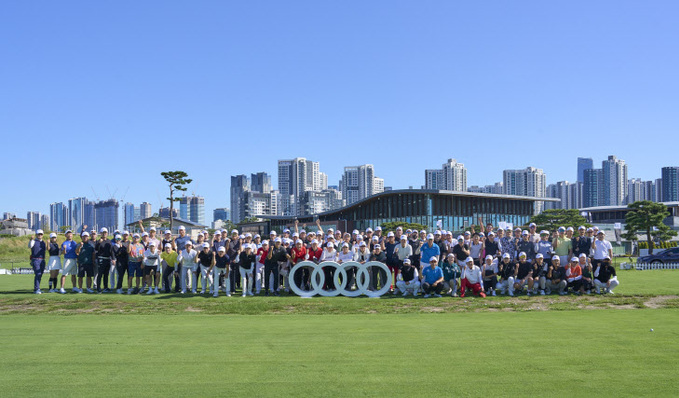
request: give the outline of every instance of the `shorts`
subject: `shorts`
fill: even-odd
[[[61,258],[58,256],[51,256],[49,259],[47,269],[49,271],[56,271],[61,270]]]
[[[62,275],[65,276],[72,275],[76,275],[78,271],[78,269],[76,259],[69,258],[65,258],[64,261]]]
[[[83,277],[87,276],[88,277],[93,277],[94,273],[93,264],[91,263],[87,263],[89,264],[79,264],[78,267],[78,277],[82,278]]]
[[[146,276],[151,275],[152,272],[156,271],[157,266],[145,266],[143,269],[143,276]]]
[[[130,260],[128,267],[128,277],[142,277],[141,264],[140,262],[131,262]]]

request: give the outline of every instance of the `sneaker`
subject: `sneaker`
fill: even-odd
[[[265,291],[265,296],[269,296],[269,291],[267,291],[269,290]]]
[[[254,296],[254,294],[252,292],[248,291],[247,294],[249,296]]]
[[[145,294],[149,295],[153,294],[153,290],[152,289],[148,289],[147,293]]]
[[[87,293],[94,293],[94,290],[93,290],[89,288],[86,289]]]
[[[526,294],[527,296],[531,296],[531,292],[529,291],[527,291]]]
[[[50,293],[54,293],[55,292],[53,288],[51,288],[47,291]]]
[[[218,297],[218,292],[215,292],[213,295],[213,297]]]
[[[434,297],[439,298],[443,297],[439,294],[434,294]]]
[[[244,293],[243,292],[242,297],[246,297],[246,293]]]
[[[192,290],[192,294],[197,294],[197,291],[196,290]]]
[[[230,292],[226,292],[226,297],[231,297],[231,293]]]
[[[485,298],[486,296],[487,295],[483,292],[480,292],[479,295],[480,297]]]
[[[59,293],[64,294],[66,293],[66,290],[63,288],[62,287],[59,291]]]
[[[545,295],[545,291],[544,290],[540,290],[540,295],[544,295],[543,296]]]
[[[201,296],[203,294],[205,294],[205,290],[201,290],[201,294],[200,292]]]
[[[464,298],[466,294],[467,293],[461,293],[460,296],[462,298]]]
[[[564,296],[567,295],[567,292],[560,292],[559,294],[560,296]]]
[[[430,296],[430,294],[426,294],[425,293],[424,298],[429,298]]]
[[[614,295],[614,292],[609,289],[607,289],[607,293],[613,295]]]
[[[509,292],[509,296],[511,297],[515,297],[514,296],[513,292]]]
[[[596,289],[596,294],[601,294],[600,288],[598,286]]]
[[[38,295],[42,294],[42,292],[39,288],[38,290],[36,290],[35,289],[34,294],[38,294]]]
[[[157,287],[154,289],[154,294],[160,294],[160,293]]]
[[[454,297],[458,297],[457,293],[453,292],[451,296]]]
[[[280,296],[280,292],[276,291],[274,292],[274,296]]]
[[[496,296],[496,291],[494,290],[492,290],[492,296]]]
[[[111,291],[107,288],[106,287],[103,291],[103,293],[108,293]]]
[[[185,290],[181,290],[180,293],[180,294],[184,294],[187,292]]]
[[[591,290],[586,290],[585,294],[586,293],[588,295],[592,294],[591,293]]]
[[[409,294],[408,293],[407,291],[403,293],[402,296],[405,297]]]
[[[128,288],[127,293],[129,295],[131,295],[133,293],[133,289],[132,288]]]

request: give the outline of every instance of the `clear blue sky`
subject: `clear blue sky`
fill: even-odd
[[[189,190],[206,197],[206,220],[212,220],[211,209],[229,205],[230,175],[267,170],[276,184],[276,160],[300,156],[319,161],[331,184],[337,184],[344,166],[371,163],[387,186],[398,188],[423,185],[424,169],[438,167],[449,157],[467,165],[469,186],[499,182],[503,169],[533,166],[544,169],[549,183],[576,178],[576,156],[593,157],[597,165],[610,153],[628,162],[630,177],[659,178],[661,166],[679,165],[676,154],[679,125],[679,2],[675,1],[288,1],[4,1],[0,6],[0,113],[4,191],[0,198],[0,211],[48,211],[48,203],[78,196],[108,196],[106,185],[120,197],[129,186],[125,201],[152,203],[155,211],[166,194],[160,171],[183,169],[195,179]]]

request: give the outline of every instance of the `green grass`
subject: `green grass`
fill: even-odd
[[[676,366],[679,319],[675,310],[607,311],[456,314],[366,315],[211,316],[189,314],[173,316],[151,315],[80,315],[76,317],[9,315],[1,317],[0,332],[4,339],[0,378],[4,396],[84,396],[92,394],[114,396],[376,396],[676,396],[679,386]]]

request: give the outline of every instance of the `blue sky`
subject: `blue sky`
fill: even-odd
[[[160,171],[183,169],[195,179],[189,190],[206,197],[206,220],[211,220],[211,209],[229,205],[229,176],[267,170],[276,182],[276,160],[300,156],[319,161],[331,184],[337,184],[344,166],[371,163],[387,185],[397,188],[423,185],[424,169],[438,167],[449,157],[466,164],[469,185],[485,185],[501,180],[502,170],[532,166],[544,169],[549,183],[575,179],[577,156],[593,157],[597,165],[611,153],[628,162],[630,177],[659,178],[661,166],[676,165],[676,139],[679,128],[679,26],[676,22],[679,1],[468,1],[387,1],[142,1],[13,1],[0,4],[0,128],[6,192],[0,196],[0,211],[48,211],[49,203],[77,196],[108,196],[107,188],[137,204],[147,199],[157,210],[160,199],[167,196]]]

